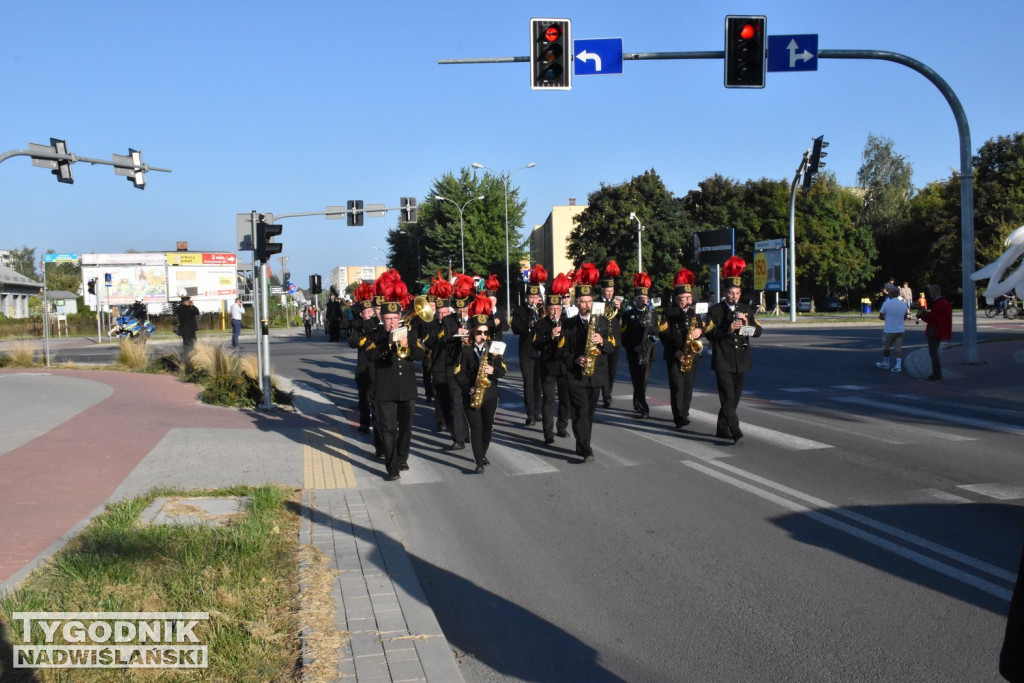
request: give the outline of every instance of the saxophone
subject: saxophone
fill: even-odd
[[[481,356],[476,380],[474,386],[475,390],[470,401],[470,408],[475,410],[481,407],[486,389],[492,385],[491,381],[486,374],[486,368],[489,364],[489,344],[485,349]]]
[[[697,318],[698,317],[696,311],[691,311],[691,320],[684,337],[684,352],[680,359],[680,369],[681,373],[688,373],[692,368],[695,359],[702,349],[702,344],[697,340],[691,338],[692,333],[696,326]]]
[[[584,354],[585,363],[581,374],[585,377],[592,377],[596,368],[596,358],[601,354],[601,350],[597,348],[596,344],[592,341],[596,331],[596,324],[597,316],[591,314],[588,327]]]

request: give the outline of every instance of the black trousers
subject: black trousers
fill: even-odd
[[[428,402],[433,401],[434,397],[433,379],[431,371],[428,364],[424,362],[422,369],[422,378],[425,398]]]
[[[670,393],[671,410],[674,423],[678,426],[686,419],[687,421],[698,370],[699,358],[695,358],[690,371],[684,374],[680,371],[680,362],[674,359],[666,361],[668,373],[668,381]]]
[[[450,432],[450,426],[452,423],[452,411],[451,404],[452,398],[449,393],[449,386],[443,374],[432,374],[432,391],[434,398],[434,412],[437,429],[440,432]]]
[[[613,395],[613,387],[616,379],[617,369],[619,362],[620,352],[617,347],[614,352],[607,355],[608,369],[608,375],[607,384],[602,390],[602,398],[604,402],[610,403]]]
[[[542,387],[543,399],[542,419],[544,438],[554,437],[555,428],[560,433],[565,433],[571,414],[571,407],[569,397],[568,376],[547,375],[543,377]]]
[[[651,360],[643,363],[639,362],[642,356],[628,349],[626,352],[633,389],[633,406],[635,411],[642,412],[650,412],[646,399],[646,391],[650,376]]]
[[[359,425],[361,429],[369,428],[371,424],[371,397],[370,397],[372,381],[368,373],[364,372],[357,372],[355,378],[358,396]]]
[[[407,401],[376,401],[375,406],[375,412],[380,429],[383,452],[386,468],[389,475],[399,474],[401,466],[407,463],[410,449],[415,400]]]
[[[724,371],[716,371],[716,380],[721,407],[718,414],[716,434],[721,436],[730,435],[734,440],[742,436],[737,413],[738,404],[741,396],[745,378],[745,373],[739,373]]]
[[[527,418],[535,418],[539,416],[541,411],[542,389],[542,366],[539,358],[532,357],[521,348],[519,356],[520,366],[524,384],[523,392],[525,413]]]
[[[932,365],[932,376],[939,378],[942,378],[942,372],[939,354],[940,339],[932,337],[928,337],[928,347]]]
[[[591,444],[592,429],[600,394],[601,386],[587,386],[569,381],[568,387],[571,409],[571,419],[572,429],[576,442],[576,453],[582,457],[593,456]]]
[[[471,409],[469,406],[470,396],[464,396],[464,407],[469,426],[470,438],[474,458],[477,465],[482,464],[488,450],[492,435],[495,412],[498,406],[498,396],[494,386],[488,389],[484,399],[479,409]]]
[[[448,424],[449,430],[455,443],[465,443],[468,439],[468,424],[462,396],[462,389],[453,376],[446,378],[446,389],[448,394],[451,413],[450,420]],[[435,386],[435,392],[440,388]]]

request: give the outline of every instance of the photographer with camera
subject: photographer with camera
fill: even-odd
[[[927,378],[928,381],[942,380],[942,372],[939,354],[940,343],[951,339],[952,317],[952,304],[948,299],[942,296],[940,287],[936,284],[931,284],[928,289],[929,296],[931,300],[930,307],[919,311],[916,317],[927,323],[926,332],[932,365],[932,375]]]

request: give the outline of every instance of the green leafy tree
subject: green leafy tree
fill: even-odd
[[[447,278],[449,271],[461,271],[463,243],[467,274],[485,277],[494,272],[504,284],[498,298],[500,302],[504,297],[506,241],[505,228],[505,189],[503,179],[486,172],[482,176],[464,167],[457,176],[449,172],[435,180],[426,198],[419,203],[417,224],[400,224],[388,233],[389,263],[399,271],[410,289],[419,292],[440,269]],[[519,188],[510,185],[508,191],[508,245],[510,268],[513,279],[526,255],[521,231],[525,215],[526,201],[520,199]],[[452,202],[465,207],[463,211],[464,241],[460,232],[459,210]],[[453,201],[437,200],[438,194]],[[482,195],[484,200],[468,201]]]
[[[890,138],[869,134],[862,155],[863,161],[858,173],[858,186],[864,190],[863,202],[858,212],[857,219],[858,224],[868,228],[874,236],[879,253],[878,259],[884,276],[906,279],[911,271],[919,270],[919,256],[903,234],[907,221],[911,198],[915,195],[912,183],[913,168],[905,157],[895,152],[893,142]]]
[[[34,280],[41,280],[41,276],[37,273],[36,266],[35,248],[30,248],[24,245],[20,248],[11,250],[12,268],[19,273]]]
[[[950,179],[930,183],[919,191],[911,201],[907,221],[901,232],[902,239],[909,245],[915,255],[913,261],[908,262],[910,283],[917,285],[916,289],[920,292],[929,284],[939,284],[944,292],[951,294],[962,291],[962,266],[960,200],[960,190],[959,175]]]
[[[1007,136],[999,136],[985,142],[972,159],[975,175],[974,186],[975,230],[977,265],[982,266],[998,258],[1006,249],[1004,242],[1012,231],[1024,224],[1024,133],[1015,133]]]
[[[575,218],[576,224],[569,236],[567,254],[575,265],[592,261],[600,270],[611,258],[617,262],[622,272],[617,285],[619,291],[630,293],[638,264],[638,226],[635,220],[630,219],[630,213],[635,213],[644,227],[642,238],[643,270],[652,278],[652,292],[658,295],[670,288],[673,276],[684,263],[686,247],[691,243],[692,231],[680,203],[672,195],[653,168],[623,184],[602,186],[588,196],[588,206]]]

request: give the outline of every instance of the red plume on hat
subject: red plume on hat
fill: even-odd
[[[484,289],[488,291],[497,292],[500,288],[500,282],[496,274],[490,274],[486,280],[484,285]]]
[[[597,285],[600,279],[600,272],[593,263],[585,263],[580,266],[579,272],[577,274],[577,283],[585,285]]]
[[[695,275],[689,270],[685,268],[681,268],[675,276],[673,284],[676,286],[685,285],[693,285],[695,282]]]
[[[354,295],[356,301],[366,301],[374,298],[374,286],[364,282],[359,285],[356,290]]]
[[[572,282],[565,274],[560,274],[555,277],[550,287],[550,290],[553,295],[557,295],[560,297],[569,293],[571,288]]]
[[[387,292],[390,292],[390,286],[393,281],[400,278],[397,271],[393,269],[384,272],[378,277],[374,285],[375,295],[387,297]],[[386,298],[384,300],[393,301],[393,299]]]
[[[435,296],[441,299],[449,299],[452,293],[452,284],[442,277],[440,269],[438,272],[438,277],[434,282],[434,292]]]
[[[548,274],[545,268],[540,264],[535,264],[530,273],[530,284],[537,285],[545,283],[548,278]]]
[[[478,315],[490,315],[492,311],[492,303],[489,298],[489,297],[484,294],[477,294],[472,302],[470,303],[468,312],[470,317]]]
[[[473,294],[476,288],[475,283],[472,277],[461,273],[456,275],[455,281],[453,285],[453,296],[458,299],[463,299],[467,298]]]
[[[604,272],[604,276],[607,278],[616,278],[620,276],[621,272],[619,267],[614,260],[609,260],[605,267]]]
[[[401,304],[403,308],[406,307],[412,298],[408,290],[407,286],[401,279],[392,281],[392,298],[386,299],[389,301],[395,301]]]
[[[651,279],[646,273],[640,272],[634,275],[634,288],[641,289],[648,289],[651,285]]]
[[[728,258],[722,267],[723,278],[737,278],[741,277],[742,273],[746,266],[746,262],[741,258],[735,255]]]

